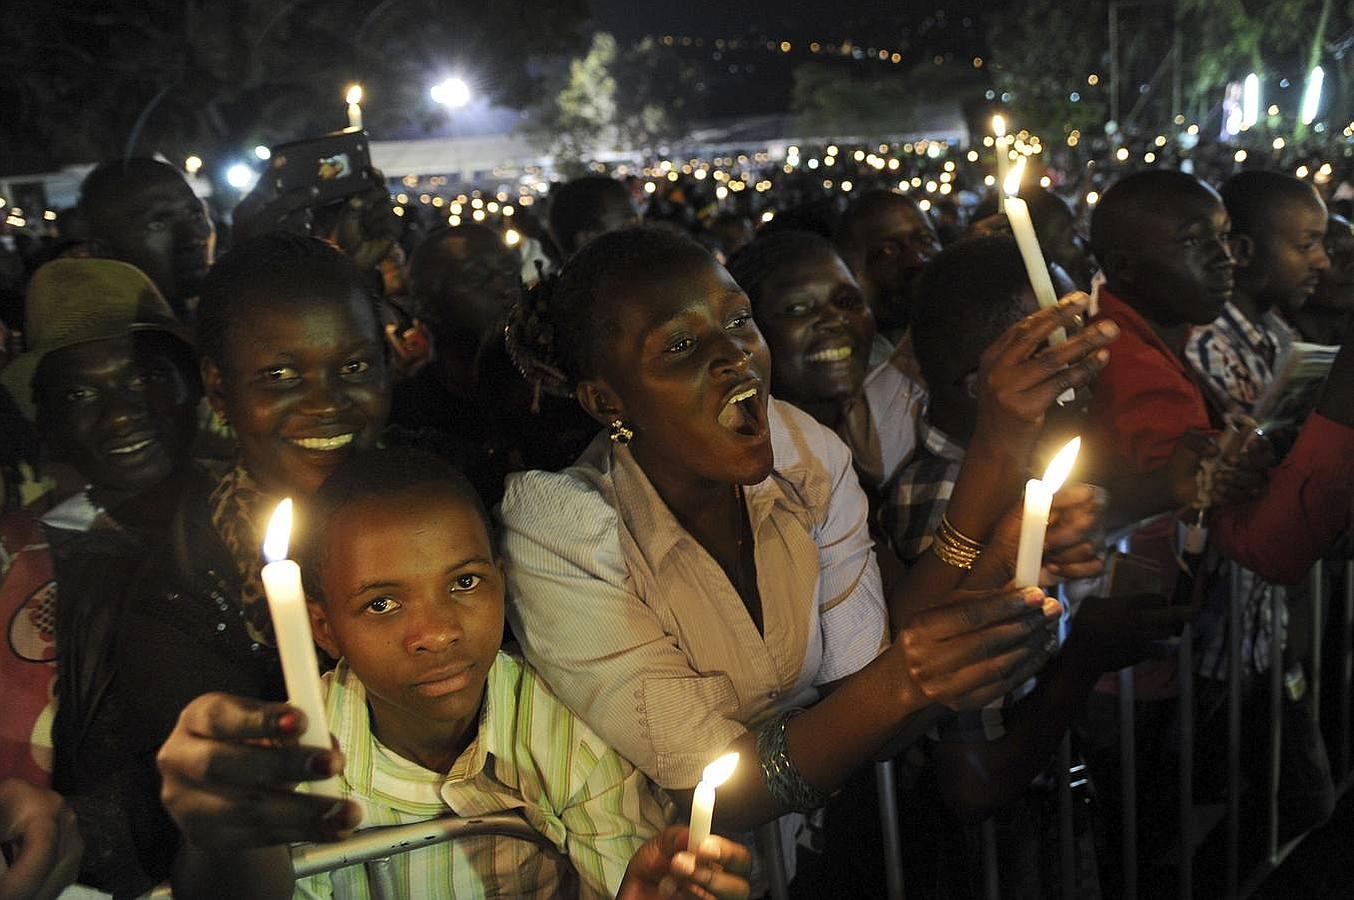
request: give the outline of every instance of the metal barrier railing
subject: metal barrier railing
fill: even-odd
[[[1229,612],[1228,649],[1226,787],[1223,839],[1224,851],[1223,896],[1230,899],[1250,896],[1304,838],[1306,832],[1280,845],[1280,765],[1283,740],[1284,664],[1276,649],[1267,676],[1270,710],[1267,738],[1269,764],[1264,789],[1264,822],[1243,822],[1242,729],[1242,629],[1230,625],[1241,621],[1241,596],[1233,591]],[[1338,800],[1354,783],[1351,767],[1351,717],[1354,704],[1354,559],[1342,563],[1343,585],[1338,598],[1328,598],[1325,563],[1317,562],[1308,577],[1311,637],[1308,686],[1316,716],[1321,717],[1323,689],[1338,689],[1333,728],[1324,729]],[[1176,651],[1179,688],[1175,720],[1179,730],[1177,832],[1174,861],[1178,896],[1187,899],[1194,895],[1195,854],[1212,829],[1196,803],[1194,779],[1195,751],[1195,719],[1193,627],[1185,626]],[[1138,764],[1133,668],[1117,672],[1119,710],[1122,897],[1133,900],[1139,896]],[[1070,733],[1064,737],[1057,754],[1059,865],[1063,897],[1078,897]],[[979,826],[984,892],[989,900],[1001,897],[996,826],[990,818]],[[1240,850],[1244,827],[1254,834],[1253,827],[1262,828],[1264,853],[1255,862],[1243,861]],[[1338,625],[1338,659],[1334,661],[1335,685],[1323,685],[1328,668],[1324,646],[1328,628]],[[1284,633],[1283,604],[1271,605],[1271,633],[1277,636]],[[1342,605],[1340,616],[1326,616],[1327,600]]]
[[[297,879],[357,865],[364,865],[371,897],[375,900],[398,900],[401,896],[395,880],[390,858],[399,854],[464,838],[491,835],[513,838],[537,844],[554,851],[554,846],[519,815],[507,812],[470,818],[446,817],[402,825],[380,826],[362,830],[346,840],[328,844],[300,844],[293,847],[291,853],[294,872]],[[172,900],[172,889],[164,883],[145,895],[144,900]]]

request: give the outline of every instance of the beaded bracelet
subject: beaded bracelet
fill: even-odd
[[[756,742],[757,753],[769,792],[780,806],[797,812],[806,813],[822,808],[829,799],[805,780],[789,756],[786,742],[785,729],[790,718],[804,711],[796,708],[779,714],[758,731]]]

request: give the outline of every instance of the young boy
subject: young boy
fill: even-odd
[[[1331,266],[1321,272],[1316,289],[1307,302],[1295,311],[1286,314],[1289,321],[1297,330],[1302,340],[1320,344],[1340,344],[1354,315],[1354,226],[1344,217],[1332,214],[1328,219],[1324,245]]]
[[[329,478],[304,513],[308,533],[302,557],[318,643],[341,661],[327,677],[327,722],[346,756],[341,784],[347,807],[317,796],[307,803],[286,791],[287,777],[275,768],[289,753],[307,764],[308,779],[333,772],[338,753],[247,747],[245,730],[220,729],[224,717],[245,715],[251,701],[208,694],[188,707],[160,755],[166,805],[197,847],[249,846],[301,837],[332,837],[357,821],[384,826],[446,815],[471,816],[517,810],[553,847],[553,853],[513,838],[484,836],[417,850],[393,858],[401,897],[559,896],[657,896],[660,880],[679,889],[687,876],[719,895],[747,891],[737,871],[746,853],[720,840],[698,870],[688,855],[672,861],[680,836],[669,831],[654,839],[671,812],[643,775],[606,746],[560,702],[533,670],[500,650],[504,618],[504,573],[495,555],[487,514],[469,482],[436,458],[416,450],[392,450],[353,457]],[[216,891],[229,882],[239,896],[290,895],[290,861],[284,845],[237,857],[198,850],[176,879],[175,896]],[[236,821],[275,821],[235,795],[222,766],[200,765],[244,753],[270,758],[263,806],[296,810],[290,821],[301,831],[235,832]],[[296,897],[361,896],[365,874],[357,867],[298,881]],[[299,717],[292,708],[260,705],[273,737],[299,734]],[[300,809],[331,809],[326,829],[304,831],[313,815]],[[707,863],[718,858],[729,864],[728,870]]]

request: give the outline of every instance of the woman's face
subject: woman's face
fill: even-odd
[[[603,291],[600,300],[612,306],[616,327],[599,352],[599,376],[581,385],[585,405],[602,422],[619,415],[637,431],[630,448],[651,479],[697,479],[727,483],[755,484],[769,476],[773,461],[767,406],[771,366],[768,348],[753,320],[749,300],[724,269],[708,256],[694,255],[660,267],[661,273],[630,278]]]
[[[756,305],[757,321],[771,349],[773,386],[777,396],[800,405],[846,400],[859,392],[863,383],[875,330],[874,320],[856,280],[836,253],[825,250],[781,267],[764,280]]]
[[[251,474],[271,493],[308,495],[314,492],[331,472],[353,452],[373,446],[384,427],[389,411],[389,385],[378,324],[368,299],[356,292],[345,298],[315,297],[280,308],[254,306],[229,327],[222,361],[204,360],[202,376],[214,408],[225,416],[236,431],[243,458]]]

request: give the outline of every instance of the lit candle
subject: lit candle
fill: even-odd
[[[332,745],[326,718],[324,697],[299,567],[295,561],[286,558],[292,522],[292,500],[288,498],[280,502],[269,523],[262,552],[267,562],[261,572],[288,694],[288,702],[305,713],[307,726],[299,741],[302,746],[329,749]],[[337,778],[312,783],[316,793],[338,794]]]
[[[1042,309],[1057,305],[1057,298],[1032,221],[1027,203],[1015,196],[1019,188],[1025,165],[1023,156],[1008,174],[1003,184],[1003,193],[1006,197],[1005,211],[1021,254],[1038,305]],[[1058,327],[1049,337],[1049,343],[1053,345],[1066,341],[1066,330]]]
[[[1042,560],[1045,537],[1052,498],[1066,480],[1076,460],[1081,442],[1080,437],[1075,437],[1056,454],[1046,469],[1042,479],[1031,479],[1027,481],[1016,563],[1015,582],[1017,586],[1037,586]]]
[[[689,831],[688,850],[695,854],[705,838],[710,835],[715,797],[715,789],[731,777],[740,758],[738,752],[731,752],[720,757],[705,767],[701,780],[694,791]]]
[[[1006,129],[1005,121],[1002,115],[998,114],[993,116],[992,123],[995,139],[994,143],[996,150],[996,176],[998,185],[1004,186],[1006,182],[1009,160],[1005,145]],[[1005,208],[1005,194],[1004,190],[998,190],[998,212],[1003,212]]]
[[[364,91],[360,85],[354,84],[347,89],[346,97],[348,122],[350,128],[361,130],[363,126],[362,115],[360,104]]]

